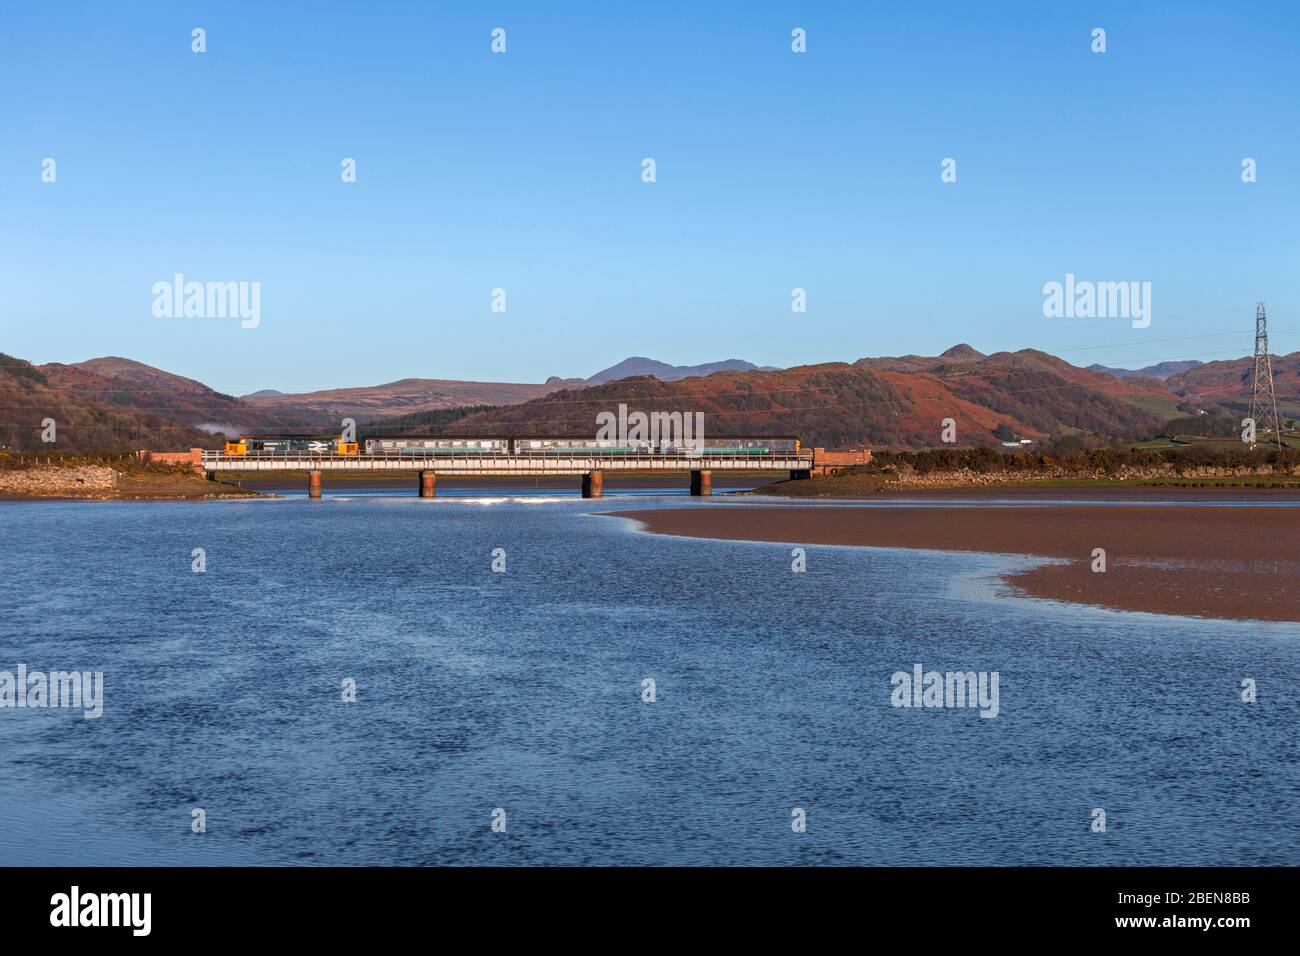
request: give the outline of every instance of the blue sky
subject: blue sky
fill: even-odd
[[[780,366],[886,354],[935,353],[963,340],[984,351],[1039,347],[1076,362],[1137,366],[1164,359],[1237,357],[1250,351],[1255,300],[1267,299],[1276,353],[1299,349],[1300,13],[1294,3],[558,4],[535,3],[255,3],[7,4],[0,8],[0,350],[41,363],[119,354],[196,378],[229,393],[373,384],[410,376],[509,381],[588,375],[633,353],[688,364],[734,357]],[[1153,323],[1043,317],[1041,286],[1070,272],[1085,279],[1151,281]],[[155,318],[151,286],[182,272],[188,280],[261,282],[261,326],[214,318]],[[793,287],[807,289],[808,313],[790,313]],[[807,29],[808,53],[790,52],[792,28]],[[507,54],[490,52],[492,28],[507,29]],[[1107,53],[1090,52],[1092,28],[1107,29]],[[357,159],[357,183],[340,182],[342,158]],[[491,289],[507,290],[507,313],[490,312]],[[944,157],[957,159],[957,183],[939,181]],[[207,53],[191,52],[191,28],[207,30]],[[642,157],[657,160],[657,183],[641,182]],[[1258,182],[1241,182],[1242,158],[1258,161]],[[57,160],[57,182],[40,181],[45,157]]]

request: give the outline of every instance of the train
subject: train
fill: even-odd
[[[355,441],[344,441],[342,436],[295,434],[270,434],[266,435],[243,435],[235,442],[227,441],[224,445],[224,454],[228,456],[355,456],[360,454],[360,444]]]
[[[338,457],[375,456],[379,457],[496,456],[609,456],[613,455],[660,456],[711,455],[798,456],[801,442],[795,436],[707,437],[699,453],[693,447],[666,441],[654,444],[648,440],[606,440],[583,436],[422,436],[400,435],[372,436],[345,442],[342,435],[243,435],[224,444],[224,455],[247,457],[279,456]]]

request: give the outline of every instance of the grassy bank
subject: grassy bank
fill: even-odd
[[[800,497],[859,497],[892,492],[1013,488],[1104,489],[1125,488],[1256,489],[1300,489],[1300,452],[1294,449],[1249,448],[1239,445],[1227,447],[1095,449],[1064,458],[1027,454],[1004,454],[985,448],[936,449],[922,452],[881,452],[869,464],[851,467],[838,474],[768,485],[758,493]]]
[[[794,498],[850,498],[919,491],[986,489],[1127,489],[1289,489],[1300,491],[1300,478],[1268,475],[1212,478],[1043,478],[967,481],[951,476],[946,479],[900,481],[897,476],[867,475],[840,475],[774,483],[752,491],[737,492],[737,494],[776,495]]]

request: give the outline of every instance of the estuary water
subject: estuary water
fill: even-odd
[[[655,537],[599,512],[692,504],[680,497],[446,496],[430,500],[373,492],[324,498],[201,502],[53,502],[0,504],[0,670],[103,672],[103,716],[87,719],[80,709],[0,707],[0,864],[1300,864],[1300,629],[1293,625],[1204,621],[1070,606],[1008,594],[998,576],[1030,559],[883,549],[807,547],[805,573],[793,573],[791,545]],[[999,709],[893,707],[891,674],[923,670],[998,672]],[[1241,701],[1244,678],[1256,681],[1258,701]]]

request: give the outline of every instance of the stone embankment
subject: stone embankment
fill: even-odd
[[[52,466],[0,470],[0,495],[26,495],[42,497],[99,497],[112,494],[116,490],[118,476],[114,469],[105,465],[79,465],[71,467]]]
[[[0,498],[11,499],[70,498],[83,499],[161,500],[262,497],[259,493],[245,490],[232,483],[209,481],[186,466],[141,464],[128,460],[116,466],[100,462],[66,461],[60,464],[43,464],[0,468]]]

